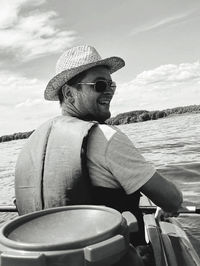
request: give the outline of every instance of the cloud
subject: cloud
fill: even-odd
[[[50,118],[60,114],[60,108],[58,102],[53,102],[45,101],[43,97],[44,90],[46,85],[45,81],[37,79],[29,79],[19,74],[8,71],[0,71],[0,126],[0,135],[7,134],[20,131],[32,130],[38,126],[43,122]]]
[[[39,105],[39,104],[35,106],[22,106],[18,108],[11,106],[2,106],[0,103],[0,114],[1,112],[0,121],[0,136],[7,134],[11,134],[17,132],[21,132],[28,131],[32,130],[36,128],[44,122],[52,117],[56,116],[60,114],[60,109],[59,111],[58,103],[54,103],[48,102],[47,103],[43,103]]]
[[[53,114],[59,110],[58,106],[60,105],[56,101],[56,109],[53,108],[54,104],[48,101],[44,100],[44,90],[46,86],[46,82],[35,78],[31,79],[21,75],[21,74],[10,72],[12,71],[0,71],[0,106],[6,108],[11,109],[15,112],[22,113],[24,117],[27,115],[34,116],[34,114],[40,114],[41,118],[42,116],[47,117],[49,113],[49,117],[52,113]],[[50,105],[52,108],[48,108]]]
[[[163,65],[151,70],[145,71],[139,74],[131,81],[127,83],[120,84],[116,94],[113,99],[112,108],[113,115],[118,113],[123,112],[139,109],[154,110],[160,110],[179,106],[196,104],[200,104],[200,89],[199,85],[200,79],[200,62],[195,62],[193,63],[185,63],[177,65],[173,64]]]
[[[0,29],[2,28],[4,28],[2,29],[11,27],[17,22],[19,13],[22,8],[26,6],[37,6],[42,4],[46,2],[46,0],[33,0],[35,1],[29,0],[1,0],[0,19]]]
[[[169,64],[160,66],[159,67],[152,70],[145,71],[139,74],[134,81],[134,83],[145,85],[153,83],[164,82],[178,83],[190,81],[191,80],[200,79],[200,64],[197,60],[197,62],[191,63],[184,63],[177,65],[173,64]]]
[[[32,1],[28,0],[11,0],[9,1],[3,1],[3,7],[0,9],[4,11],[1,18],[1,12],[0,15],[0,51],[12,52],[17,58],[23,61],[31,60],[35,58],[54,53],[60,52],[65,48],[69,47],[73,44],[77,37],[75,32],[71,30],[68,31],[59,29],[58,26],[60,22],[58,18],[58,14],[54,11],[50,11],[42,12],[38,10],[38,5],[39,6],[47,1],[41,0]],[[26,11],[26,15],[22,15],[23,12],[20,12],[24,6],[27,6],[32,10]],[[36,10],[33,9],[34,6],[37,6]]]
[[[42,99],[36,99],[32,100],[29,98],[24,102],[22,102],[16,105],[16,108],[26,107],[30,107],[34,106],[39,105],[43,102]]]
[[[44,81],[39,80],[35,78],[33,79],[29,79],[19,74],[11,72],[12,71],[1,71],[0,74],[0,104],[9,105],[15,106],[16,105],[22,102],[26,101],[27,98],[37,99],[38,98],[42,98],[43,94],[43,91],[46,85]]]
[[[150,31],[161,27],[166,26],[172,25],[183,21],[189,16],[194,13],[194,10],[193,10],[184,14],[180,14],[165,18],[159,21],[151,23],[149,23],[145,25],[139,27],[133,30],[130,34],[131,36],[144,32]]]

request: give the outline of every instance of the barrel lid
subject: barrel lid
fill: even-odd
[[[80,248],[102,241],[111,237],[120,232],[125,224],[124,220],[119,212],[110,208],[98,206],[84,205],[76,206],[54,208],[41,211],[22,216],[8,223],[1,229],[0,236],[0,243],[12,248],[28,250],[62,250],[68,248]]]

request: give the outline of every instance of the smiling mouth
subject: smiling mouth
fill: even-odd
[[[111,101],[111,98],[108,99],[108,98],[104,99],[99,99],[98,102],[100,105],[109,105]]]
[[[110,101],[99,101],[98,103],[101,105],[109,105],[110,103]]]

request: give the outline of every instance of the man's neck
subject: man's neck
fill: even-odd
[[[106,122],[104,121],[99,121],[90,115],[85,115],[81,114],[77,108],[75,108],[75,106],[71,104],[65,104],[61,106],[62,110],[62,115],[65,116],[70,116],[75,117],[82,120],[87,121],[96,121],[101,124],[103,124]]]
[[[84,116],[73,104],[67,103],[69,104],[63,104],[62,107],[62,115],[66,116],[70,116],[78,118],[82,120],[89,121],[93,121],[94,119],[90,116]]]

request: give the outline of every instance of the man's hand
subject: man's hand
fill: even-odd
[[[167,212],[162,209],[159,207],[157,207],[155,214],[155,218],[159,220],[163,220],[170,217],[177,217],[181,212],[186,213],[184,212],[189,212],[187,207],[182,206],[177,210],[179,211],[173,212]]]
[[[158,220],[163,220],[170,217],[177,217],[179,214],[178,210],[177,212],[167,212],[162,209],[159,207],[157,207],[155,214],[155,218]]]

